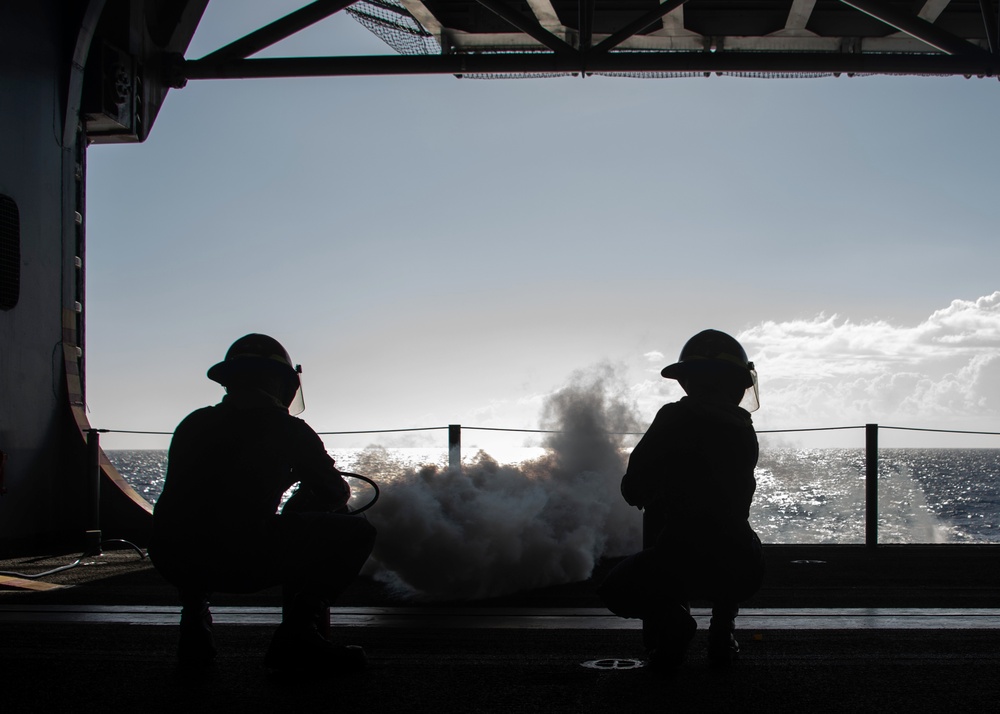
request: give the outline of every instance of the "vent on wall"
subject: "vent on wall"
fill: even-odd
[[[15,201],[10,197],[0,194],[0,310],[10,310],[15,307],[19,299],[20,279],[20,244],[19,213]]]

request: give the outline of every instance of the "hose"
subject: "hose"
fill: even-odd
[[[343,477],[356,479],[365,482],[373,489],[372,499],[361,507],[351,511],[351,515],[361,514],[371,508],[378,500],[380,496],[380,491],[377,483],[373,480],[365,476],[359,474],[346,472],[339,473]]]
[[[32,574],[28,574],[9,571],[0,571],[0,575],[25,579],[35,579],[44,577],[79,566],[88,555],[84,554],[77,558],[74,562],[40,573]],[[141,559],[148,557],[146,553],[135,544],[123,539],[111,539],[100,542],[102,549],[106,544],[115,543],[119,543],[127,545],[137,552]]]

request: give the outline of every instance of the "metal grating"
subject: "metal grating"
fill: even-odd
[[[20,246],[19,213],[16,203],[12,198],[0,194],[0,310],[10,310],[15,307],[19,299],[20,283]]]
[[[433,36],[416,21],[398,0],[360,0],[347,8],[347,12],[361,24],[401,55],[421,55],[440,54],[441,48]]]

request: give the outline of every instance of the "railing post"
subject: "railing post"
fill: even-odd
[[[452,424],[448,426],[449,440],[449,470],[461,470],[461,425]]]
[[[85,555],[101,555],[101,549],[102,535],[100,527],[100,480],[101,479],[99,429],[92,428],[87,431],[87,482],[88,510],[86,522],[85,543]]]
[[[878,522],[879,518],[878,497],[878,424],[866,424],[866,444],[865,448],[866,464],[865,513],[865,543],[868,548],[873,549],[878,545]]]

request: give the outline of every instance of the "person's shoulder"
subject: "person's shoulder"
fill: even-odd
[[[689,397],[685,396],[679,400],[663,404],[660,409],[661,412],[665,412],[682,411],[688,408]]]
[[[647,431],[658,431],[662,429],[673,429],[677,424],[682,423],[686,420],[687,410],[680,402],[671,402],[665,404],[660,407],[655,416]]]
[[[657,413],[656,418],[659,419],[667,419],[682,415],[688,412],[690,408],[684,401],[686,397],[678,401],[667,403],[661,406]]]
[[[317,432],[303,419],[299,417],[290,415],[286,412],[281,418],[282,422],[293,432],[302,436],[307,436],[321,441]]]
[[[180,423],[177,428],[178,431],[184,429],[211,421],[219,418],[221,405],[216,405],[206,406],[195,410],[188,414]]]

